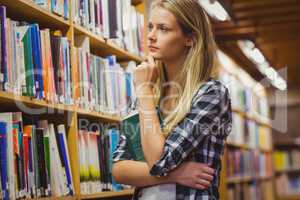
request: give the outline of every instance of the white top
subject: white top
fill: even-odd
[[[139,197],[139,200],[176,200],[176,184],[163,184],[161,185],[157,185],[144,188],[140,191],[141,193],[141,197]]]

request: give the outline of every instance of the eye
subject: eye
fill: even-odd
[[[170,29],[164,26],[160,26],[159,29],[160,30],[163,32],[168,32],[169,30]]]
[[[153,29],[153,25],[152,24],[148,24],[148,26],[147,26],[149,31],[151,31]]]

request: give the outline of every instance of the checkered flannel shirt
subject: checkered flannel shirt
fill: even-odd
[[[190,111],[183,120],[176,125],[166,139],[164,149],[160,159],[158,160],[150,170],[150,174],[153,176],[164,176],[176,168],[182,163],[188,161],[210,164],[215,170],[214,178],[211,185],[208,189],[201,190],[176,184],[176,200],[212,200],[219,199],[219,193],[218,189],[220,181],[221,161],[221,156],[223,152],[225,144],[225,140],[231,131],[232,124],[231,105],[228,89],[219,81],[213,79],[209,79],[199,88],[192,101],[192,105]],[[115,162],[122,160],[130,160],[132,159],[127,146],[126,137],[121,135],[117,149],[114,153],[113,157]],[[139,189],[138,187],[132,199],[138,199],[138,193]]]

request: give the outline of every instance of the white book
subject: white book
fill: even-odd
[[[66,175],[64,170],[61,164],[58,147],[56,139],[54,126],[53,124],[49,124],[49,129],[50,133],[49,137],[50,153],[51,157],[50,158],[50,163],[51,163],[50,167],[51,175],[50,179],[50,183],[52,187],[52,195],[55,197],[61,196],[67,194],[67,188]]]
[[[112,86],[112,73],[111,66],[109,66],[109,62],[108,59],[105,59],[105,78],[106,94],[106,99],[108,111],[106,112],[111,113],[113,113],[114,107],[113,97]]]
[[[103,27],[103,37],[107,39],[109,39],[110,32],[109,23],[109,13],[108,0],[102,0],[102,11]]]

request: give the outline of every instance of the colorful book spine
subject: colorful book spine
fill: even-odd
[[[4,200],[9,200],[9,191],[7,171],[7,155],[6,151],[7,147],[7,124],[4,122],[0,122],[0,157],[1,155],[0,163],[0,167],[1,185],[2,194],[1,198]]]
[[[0,6],[0,15],[1,39],[1,63],[0,79],[1,89],[3,90],[7,90],[7,85],[6,85],[8,80],[7,69],[7,40],[6,31],[7,27],[6,16],[6,7],[4,6]]]

